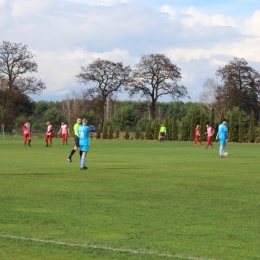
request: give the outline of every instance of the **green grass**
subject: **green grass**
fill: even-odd
[[[80,171],[78,151],[73,157],[73,163],[65,161],[73,147],[73,141],[67,146],[62,146],[60,139],[55,139],[52,148],[46,148],[44,139],[33,139],[31,147],[24,147],[22,138],[0,138],[0,260],[22,259],[26,260],[49,259],[69,260],[96,259],[190,259],[253,260],[260,259],[260,202],[259,198],[260,144],[227,144],[228,156],[222,159],[218,158],[219,143],[215,143],[215,148],[207,150],[200,146],[194,147],[192,142],[170,142],[160,143],[156,141],[93,140],[87,159],[88,171]],[[44,243],[32,239],[43,239]],[[62,245],[54,242],[68,243]]]

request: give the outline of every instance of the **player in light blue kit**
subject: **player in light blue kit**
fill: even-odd
[[[218,128],[218,132],[216,136],[216,140],[218,140],[219,138],[220,142],[219,157],[222,158],[223,158],[223,154],[225,150],[226,144],[228,141],[228,127],[226,126],[227,122],[226,118],[225,120],[224,118],[222,124],[220,124]]]
[[[82,125],[80,125],[78,129],[79,143],[80,149],[82,153],[81,160],[80,170],[84,170],[88,169],[86,165],[85,164],[87,153],[89,151],[90,141],[90,137],[89,132],[91,131],[91,127],[86,125],[88,121],[84,118],[82,121]]]

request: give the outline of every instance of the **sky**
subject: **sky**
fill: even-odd
[[[142,55],[160,53],[164,54],[175,64],[180,68],[182,78],[179,83],[186,87],[192,102],[198,102],[200,93],[207,78],[214,78],[219,81],[215,75],[217,69],[224,66],[235,57],[246,59],[249,65],[260,72],[260,7],[259,0],[210,0],[201,0],[195,1],[185,0],[28,0],[0,0],[0,40],[24,44],[35,55],[34,59],[38,65],[38,72],[33,75],[44,82],[47,87],[40,96],[34,95],[30,97],[34,100],[60,101],[68,97],[72,97],[74,93],[79,93],[88,86],[78,85],[76,75],[80,73],[80,68],[89,64],[98,58],[110,60],[116,62],[122,62],[125,66],[129,65],[133,68],[139,62]],[[129,100],[127,93],[118,93],[117,100]],[[170,97],[163,96],[159,101],[164,102],[171,101]],[[184,102],[189,100],[184,98]],[[134,100],[138,100],[137,96]]]

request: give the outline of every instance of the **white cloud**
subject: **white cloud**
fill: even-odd
[[[115,5],[116,3],[116,1],[112,0],[99,0],[98,5],[109,6]]]
[[[175,13],[172,8],[168,5],[164,5],[163,7],[162,5],[161,12],[169,14],[171,18],[174,18],[175,17]]]
[[[71,94],[73,90],[82,89],[77,82],[76,75],[80,73],[81,66],[85,66],[92,62],[98,58],[111,60],[116,62],[127,61],[123,63],[126,66],[132,64],[136,62],[129,54],[127,50],[116,49],[112,51],[108,52],[100,53],[90,52],[83,49],[76,49],[72,51],[62,52],[58,52],[46,51],[44,52],[32,51],[36,56],[35,61],[37,62],[39,70],[37,74],[37,78],[41,78],[46,84],[47,88],[43,93],[43,95],[48,96],[63,96],[60,98],[64,98],[66,94]]]
[[[47,0],[41,1],[43,0],[17,0],[19,1],[15,1],[12,5],[12,16],[16,18],[23,18],[29,15],[38,15],[45,11],[47,11],[51,6],[51,1]]]
[[[223,15],[218,14],[216,15],[211,16],[211,19],[212,25],[217,26],[227,26],[236,27],[236,23],[235,22],[232,18],[228,17],[224,17]]]
[[[152,53],[164,53],[181,68],[182,78],[182,83],[188,87],[189,92],[195,95],[205,79],[213,76],[216,69],[229,61],[235,56],[260,62],[260,11],[256,11],[253,15],[244,22],[245,28],[239,28],[236,24],[237,20],[235,16],[230,17],[221,13],[212,14],[212,10],[203,12],[195,7],[191,7],[182,12],[177,6],[163,5],[160,10],[140,3],[132,3],[128,0],[9,0],[0,0],[0,32],[3,40],[14,42],[21,42],[28,45],[30,50],[36,54],[36,60],[40,72],[34,76],[41,78],[46,84],[48,88],[43,94],[55,97],[71,92],[73,88],[80,89],[75,77],[79,72],[80,66],[86,65],[97,58],[107,59],[122,62],[126,65],[133,65],[138,62],[141,56]]]
[[[0,0],[0,8],[4,7],[6,5],[7,1],[8,0]]]
[[[232,18],[228,17],[224,17],[223,15],[217,14],[211,16],[204,14],[198,10],[193,6],[189,8],[183,13],[186,15],[184,19],[183,18],[183,23],[190,27],[191,27],[199,23],[205,26],[211,26],[209,25],[218,26],[227,26],[236,27],[235,21]]]
[[[260,36],[260,29],[259,31],[260,25],[260,10],[257,10],[249,20],[248,18],[245,22],[245,32],[248,33],[249,33]]]

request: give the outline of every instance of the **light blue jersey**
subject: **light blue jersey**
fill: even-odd
[[[222,124],[220,124],[218,130],[218,136],[220,140],[226,139],[225,140],[228,138],[228,127],[226,125]]]
[[[81,125],[78,129],[79,143],[80,146],[89,146],[90,144],[90,137],[89,133],[90,131],[90,127],[85,125]]]

